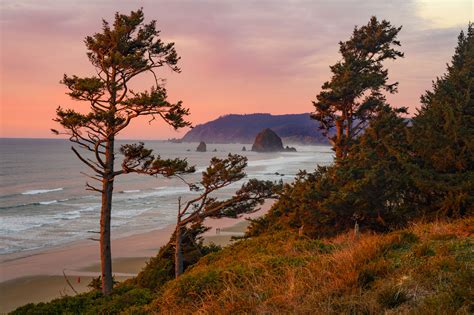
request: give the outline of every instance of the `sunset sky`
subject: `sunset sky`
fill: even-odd
[[[1,62],[0,91],[1,103],[1,137],[54,137],[48,129],[59,127],[52,121],[57,105],[85,110],[85,105],[71,101],[65,94],[65,87],[58,83],[64,73],[90,76],[94,72],[85,54],[84,37],[100,30],[102,17],[110,21],[116,11],[124,13],[143,7],[146,20],[156,19],[164,41],[173,41],[180,56],[182,73],[176,74],[164,69],[159,73],[165,78],[171,101],[182,100],[191,111],[191,121],[196,125],[229,113],[246,113],[265,112],[276,114],[309,112],[313,109],[311,102],[319,91],[322,83],[330,78],[329,67],[339,59],[338,42],[349,38],[354,26],[366,24],[371,15],[388,20],[395,26],[404,25],[399,37],[406,57],[389,64],[391,81],[400,81],[399,94],[388,97],[393,106],[408,106],[413,114],[419,103],[419,96],[431,86],[431,82],[435,77],[443,74],[447,63],[453,54],[459,32],[474,18],[472,0],[415,0],[383,1],[377,0],[355,1],[351,0],[337,1],[221,1],[68,1],[28,1],[0,0]],[[158,139],[183,136],[159,121],[149,125],[145,121],[135,122],[121,138]],[[136,89],[149,87],[153,79],[143,75]]]

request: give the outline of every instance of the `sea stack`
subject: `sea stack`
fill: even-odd
[[[254,143],[252,147],[252,151],[261,152],[279,152],[284,150],[283,144],[281,138],[272,130],[267,128],[257,134]]]
[[[197,152],[205,152],[207,151],[207,147],[205,142],[201,141],[196,149]]]
[[[281,152],[283,151],[288,152],[296,152],[296,149],[293,147],[288,147],[290,146],[283,147],[282,139],[272,130],[268,128],[266,128],[258,134],[255,139],[254,143],[252,147],[252,151],[259,152]]]

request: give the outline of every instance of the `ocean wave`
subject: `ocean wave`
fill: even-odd
[[[49,201],[44,201],[37,203],[40,205],[46,205],[53,204],[58,202],[58,200],[53,200]]]
[[[114,210],[112,215],[114,218],[125,219],[129,219],[137,216],[145,212],[152,210],[153,208],[149,207],[151,208],[138,209],[118,210]]]
[[[53,219],[65,220],[69,220],[76,219],[80,217],[81,217],[81,211],[77,210],[76,211],[72,211],[61,213],[59,213],[53,216]]]
[[[124,191],[120,191],[120,193],[136,193],[141,191],[139,190],[122,190]]]
[[[58,201],[47,201],[43,202],[39,202],[27,203],[12,205],[8,206],[0,207],[0,209],[5,210],[18,208],[34,206],[46,205],[51,204],[56,202]]]
[[[281,165],[282,166],[286,166],[290,163],[296,163],[309,161],[313,159],[314,159],[314,155],[312,154],[305,153],[297,156],[293,155],[291,156],[280,156],[275,158],[269,159],[263,159],[259,160],[251,161],[248,162],[248,166],[251,167],[265,166],[265,167]]]
[[[71,200],[69,199],[62,199],[58,200],[53,200],[36,202],[28,203],[24,203],[6,206],[0,207],[0,211],[2,209],[6,210],[11,209],[26,207],[37,206],[49,205],[59,203],[65,202]],[[69,204],[65,204],[63,205],[67,205]]]
[[[63,190],[62,186],[61,188],[47,189],[31,190],[20,193],[23,195],[30,195],[43,194],[52,192],[61,191]]]
[[[127,197],[124,196],[122,200],[135,200],[144,199],[152,197],[161,197],[177,195],[188,193],[191,193],[188,187],[175,187],[165,186],[163,187],[159,187],[155,188],[151,191],[142,192],[138,194],[127,194]]]
[[[101,205],[99,204],[95,204],[97,205],[81,205],[80,212],[95,212],[99,210],[100,210]]]
[[[54,225],[62,221],[67,220],[72,220],[81,217],[81,214],[79,210],[70,211],[48,215],[37,216],[19,217],[2,217],[0,225],[0,235],[7,235],[12,232],[21,232],[45,226],[49,226]]]

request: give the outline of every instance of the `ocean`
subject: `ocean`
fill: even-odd
[[[70,148],[72,143],[61,139],[0,139],[0,255],[54,246],[98,236],[94,232],[99,231],[100,203],[100,194],[85,190],[85,182],[91,180],[80,173],[89,171],[74,155]],[[265,153],[241,152],[244,145],[249,151],[251,144],[208,144],[206,153],[195,152],[198,143],[174,143],[163,141],[144,141],[146,145],[164,158],[182,157],[188,160],[190,164],[196,166],[197,172],[185,177],[191,182],[199,180],[201,174],[213,156],[223,157],[230,153],[238,153],[248,157],[247,178],[220,191],[217,197],[222,198],[229,197],[246,180],[253,178],[291,182],[299,170],[313,171],[317,165],[326,165],[332,162],[333,156],[330,146],[296,146],[297,152]],[[184,202],[194,194],[178,179],[171,179],[131,174],[116,177],[114,191],[112,217],[112,238],[141,233],[164,227],[175,222],[179,196]],[[135,141],[118,141],[117,148],[122,144]]]

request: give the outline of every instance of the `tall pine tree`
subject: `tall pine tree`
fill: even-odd
[[[115,176],[132,172],[143,172],[171,176],[175,174],[193,171],[184,160],[162,160],[154,155],[141,144],[123,147],[122,153],[126,156],[121,169],[115,169],[115,158],[116,154],[115,143],[116,136],[129,125],[132,120],[141,116],[159,117],[176,129],[190,125],[185,119],[189,111],[179,103],[168,103],[166,89],[159,84],[156,72],[158,68],[166,66],[175,72],[181,71],[177,65],[179,58],[172,43],[165,43],[160,39],[155,21],[145,24],[142,9],[126,15],[116,13],[113,25],[104,20],[102,31],[86,38],[87,55],[97,74],[90,77],[82,77],[64,75],[62,82],[69,90],[68,94],[73,100],[87,102],[89,106],[89,112],[81,113],[73,109],[58,108],[56,121],[64,128],[63,132],[52,130],[57,134],[61,133],[69,136],[69,140],[79,146],[71,148],[75,154],[93,173],[89,178],[98,182],[98,186],[87,183],[87,189],[100,193],[102,197],[100,227],[100,245],[102,289],[104,295],[110,295],[113,283],[110,234],[112,207],[112,199]],[[149,73],[155,78],[155,84],[149,91],[137,93],[130,90],[130,82],[142,73]]]
[[[320,123],[327,136],[330,128],[335,128],[335,135],[329,138],[333,145],[338,160],[345,158],[353,139],[359,135],[378,108],[385,105],[385,97],[381,92],[385,91],[391,93],[397,92],[397,82],[388,84],[388,70],[384,68],[383,61],[403,57],[403,53],[394,48],[400,45],[397,36],[402,27],[394,27],[386,20],[378,21],[376,17],[372,17],[368,24],[359,28],[355,27],[352,36],[348,41],[339,43],[342,60],[330,67],[332,74],[331,80],[324,83],[321,91],[313,102],[315,110],[311,117]]]

